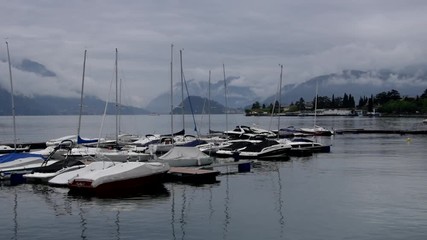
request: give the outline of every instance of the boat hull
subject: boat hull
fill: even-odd
[[[156,186],[160,185],[163,181],[164,176],[170,168],[167,164],[159,163],[128,162],[117,164],[108,168],[95,171],[80,175],[69,181],[68,185],[72,193],[103,195],[120,195],[129,191],[139,191]]]
[[[328,145],[324,146],[316,146],[302,147],[300,148],[296,147],[291,148],[290,152],[289,153],[290,156],[309,156],[313,154],[314,153],[329,153],[330,151],[330,146]]]
[[[279,149],[266,152],[258,152],[260,153],[254,152],[240,152],[238,156],[242,159],[249,159],[270,160],[274,159],[279,160],[289,160],[289,155],[288,155],[291,149],[292,148],[286,148],[282,149]]]
[[[166,172],[155,174],[137,178],[128,179],[117,181],[110,182],[101,184],[96,187],[92,187],[92,182],[84,180],[74,180],[68,184],[70,190],[70,194],[86,195],[107,196],[115,196],[124,194],[136,191],[141,192],[148,191],[152,190],[161,186],[165,178]]]

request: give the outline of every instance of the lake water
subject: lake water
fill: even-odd
[[[218,176],[218,183],[199,186],[176,183],[165,183],[164,187],[153,193],[135,194],[119,198],[87,198],[68,195],[67,189],[38,185],[25,184],[13,187],[0,185],[0,225],[1,239],[315,239],[427,239],[427,135],[414,135],[344,134],[317,138],[325,144],[332,144],[331,153],[314,155],[310,157],[292,158],[285,162],[258,162],[249,173],[240,173]],[[25,117],[17,116],[17,135],[21,142],[46,140],[76,133],[78,116]],[[319,117],[316,123],[328,128],[405,129],[427,129],[418,118]],[[122,131],[139,134],[171,132],[170,115],[158,116],[121,116]],[[213,130],[230,129],[239,124],[251,125],[256,124],[265,128],[277,129],[277,120],[266,117],[246,117],[239,115],[229,115],[227,125],[223,114],[211,118]],[[107,117],[100,132],[101,116],[83,116],[81,135],[86,137],[107,136],[115,133],[114,117]],[[0,117],[0,141],[11,142],[13,135],[11,117]],[[309,117],[282,117],[281,126],[311,127],[314,120]],[[197,127],[204,134],[207,128],[207,116],[196,116]],[[192,116],[186,116],[186,131],[191,134],[194,127]],[[179,117],[175,117],[175,130],[183,129]]]

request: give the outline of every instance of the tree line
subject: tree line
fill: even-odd
[[[402,96],[397,90],[393,89],[387,92],[381,92],[375,95],[360,97],[357,103],[357,105],[353,95],[345,93],[342,97],[333,95],[331,97],[325,96],[317,96],[317,109],[339,109],[360,110],[368,112],[373,112],[374,110],[380,113],[389,114],[423,114],[427,113],[427,88],[421,95],[414,97]],[[308,111],[306,110],[314,111],[316,104],[316,99],[315,97],[310,101],[306,101],[302,98],[295,102],[291,102],[289,106],[284,107],[283,104],[280,108],[278,100],[268,105],[257,102],[253,103],[250,109],[245,109],[245,113],[270,113],[289,112]]]

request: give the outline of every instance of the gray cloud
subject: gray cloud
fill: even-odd
[[[221,64],[225,63],[227,76],[241,76],[234,84],[252,86],[255,92],[264,96],[273,94],[276,90],[279,77],[279,63],[285,65],[284,83],[298,83],[314,76],[353,68],[364,70],[387,68],[401,68],[413,64],[425,63],[427,32],[423,30],[426,20],[427,2],[414,0],[410,1],[384,0],[371,1],[313,0],[292,1],[284,0],[256,1],[252,0],[218,1],[76,1],[4,1],[0,3],[0,13],[2,17],[0,37],[9,41],[12,57],[16,61],[26,58],[39,62],[58,75],[54,78],[42,78],[33,74],[14,70],[15,85],[18,93],[30,95],[36,92],[55,95],[78,96],[80,89],[84,48],[88,50],[86,92],[104,98],[108,95],[110,83],[114,76],[114,49],[119,48],[119,75],[124,81],[123,93],[124,101],[137,106],[144,106],[155,96],[169,89],[170,44],[175,43],[174,63],[174,79],[179,79],[179,49],[184,49],[184,67],[186,78],[207,81],[211,69],[213,81],[223,80]],[[2,85],[7,84],[8,76],[6,62],[0,62]],[[4,45],[1,56],[6,53]]]

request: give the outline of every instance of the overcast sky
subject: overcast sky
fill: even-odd
[[[78,96],[80,92],[84,49],[87,49],[85,93],[107,98],[110,83],[114,77],[114,61],[115,47],[119,52],[119,76],[123,81],[123,96],[129,104],[144,106],[154,97],[170,89],[170,45],[174,43],[174,78],[179,81],[179,49],[183,49],[183,62],[186,79],[195,79],[199,81],[208,81],[208,71],[212,69],[212,81],[223,80],[222,64],[226,64],[226,76],[240,76],[240,80],[233,83],[251,86],[258,95],[265,96],[275,94],[280,72],[279,63],[284,65],[284,83],[298,83],[318,75],[340,71],[344,69],[357,69],[364,70],[386,68],[399,68],[413,64],[426,63],[427,51],[427,0],[271,0],[221,0],[211,1],[189,0],[184,1],[134,0],[121,1],[105,0],[90,1],[19,0],[0,2],[0,39],[8,40],[12,61],[18,62],[25,58],[39,62],[58,75],[54,78],[42,78],[34,74],[13,70],[15,92],[30,95],[36,92],[43,94]],[[0,44],[0,79],[3,86],[9,87],[9,76],[7,68],[6,44]]]

